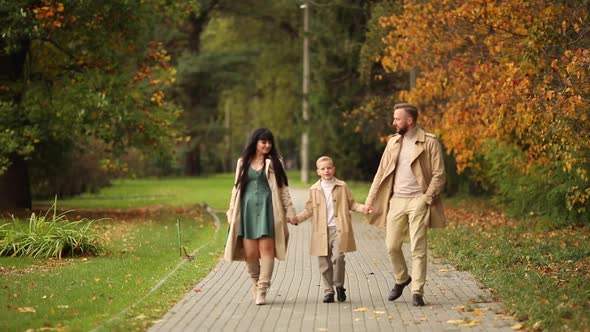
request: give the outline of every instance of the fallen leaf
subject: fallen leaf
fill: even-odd
[[[32,307],[24,307],[12,306],[8,306],[8,309],[18,311],[16,312],[27,313],[34,313],[37,311]]]
[[[447,323],[456,325],[464,327],[471,327],[479,324],[480,322],[480,321],[476,319],[475,320],[457,319],[459,320],[448,320]]]
[[[481,321],[476,319],[471,321],[470,321],[463,324],[461,324],[461,326],[466,327],[471,327],[479,324],[480,322]]]
[[[480,310],[475,310],[470,313],[476,316],[482,316],[484,313]]]
[[[516,330],[521,330],[523,327],[523,325],[519,323],[516,324],[512,326],[511,325],[511,329]]]
[[[445,268],[441,268],[437,271],[445,273],[448,272],[453,271],[450,269]]]
[[[464,306],[455,306],[457,307],[453,307],[451,308],[460,312],[465,312],[470,311]]]
[[[383,311],[373,311],[374,313],[379,315],[380,314],[384,314],[387,312]]]
[[[358,312],[366,312],[368,309],[365,307],[361,307],[353,309],[353,311]]]
[[[198,288],[198,287],[194,289],[194,292],[197,293],[201,292],[201,288]]]

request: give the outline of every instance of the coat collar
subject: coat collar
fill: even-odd
[[[424,143],[425,141],[426,132],[421,127],[417,127],[416,138],[416,142],[419,142]],[[401,142],[402,135],[396,134],[396,135],[392,137],[393,143],[397,143]]]
[[[322,190],[321,183],[321,179],[318,179],[309,189]],[[344,186],[345,182],[337,178],[335,178],[335,186]]]

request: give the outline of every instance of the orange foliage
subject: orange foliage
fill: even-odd
[[[400,92],[400,99],[421,105],[424,112],[423,121],[429,129],[438,131],[449,150],[456,158],[459,172],[468,167],[477,167],[474,158],[484,147],[484,141],[494,139],[519,146],[526,156],[526,164],[520,166],[525,173],[531,166],[555,163],[566,173],[578,179],[580,186],[570,188],[569,208],[577,204],[587,205],[590,201],[590,181],[588,153],[590,153],[590,31],[590,14],[587,6],[575,2],[544,0],[520,1],[446,0],[442,1],[405,1],[402,15],[380,18],[381,27],[392,30],[385,39],[385,55],[379,60],[388,71],[408,71],[415,67],[419,68],[420,75],[415,89]]]
[[[61,28],[65,26],[67,22],[71,21],[75,21],[75,17],[66,17],[64,13],[64,4],[59,2],[44,0],[41,4],[33,8],[33,12],[36,19],[42,21],[42,26],[49,29],[54,28],[54,29]]]

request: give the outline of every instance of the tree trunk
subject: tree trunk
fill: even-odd
[[[30,209],[32,205],[28,167],[26,162],[23,157],[13,152],[9,157],[11,164],[6,172],[0,176],[0,209],[5,210],[19,208],[26,208]]]
[[[32,204],[30,189],[30,181],[29,177],[28,166],[23,156],[13,152],[8,155],[10,163],[11,163],[6,172],[0,175],[0,209],[31,208]],[[0,50],[0,85],[5,81],[13,83],[24,80],[24,68],[27,55],[29,51],[30,42],[27,38],[20,41],[20,49],[10,54],[6,54]],[[4,101],[7,97],[17,104],[20,104],[21,95],[18,93],[15,95],[4,95],[0,96]],[[0,41],[1,48],[4,48],[4,43]]]
[[[186,152],[185,157],[185,166],[184,175],[190,176],[201,175],[202,171],[201,167],[200,152],[200,146],[198,143],[194,148]]]

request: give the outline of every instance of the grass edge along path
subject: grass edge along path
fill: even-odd
[[[96,332],[106,330],[111,330],[116,322],[121,322],[125,316],[132,312],[138,312],[139,306],[143,302],[168,281],[177,271],[181,267],[190,260],[194,259],[196,255],[200,253],[205,248],[212,245],[213,243],[217,241],[220,233],[221,223],[220,219],[208,205],[205,209],[209,215],[213,218],[215,225],[215,230],[213,238],[204,243],[187,256],[181,262],[177,264],[175,268],[163,278],[144,296],[137,301],[114,316],[107,321],[93,329],[92,332]],[[150,320],[149,325],[153,324]],[[147,316],[143,315],[146,319]]]
[[[522,326],[530,330],[563,331],[590,331],[590,261],[590,227],[565,228],[549,230],[544,229],[540,220],[515,220],[489,205],[489,201],[469,198],[453,199],[446,210],[450,225],[445,229],[433,231],[429,236],[430,244],[436,257],[451,264],[460,270],[470,271],[485,287],[490,288],[495,296],[501,300],[503,308],[523,322]],[[460,206],[452,206],[458,202]]]
[[[178,215],[157,215],[156,219],[146,218],[141,220],[104,222],[99,226],[110,231],[117,240],[115,246],[109,244],[110,254],[97,257],[79,258],[56,261],[8,258],[0,261],[3,272],[1,295],[7,300],[7,305],[3,306],[4,318],[0,319],[0,329],[8,331],[23,331],[29,329],[48,329],[78,331],[88,331],[104,322],[107,330],[143,330],[159,318],[217,264],[224,242],[224,222],[214,235],[213,224],[209,218],[201,218],[190,226],[185,223],[183,246],[187,246],[189,252],[206,241],[209,245],[202,248],[200,255],[178,269],[174,276],[169,273],[179,261],[175,221]],[[154,286],[167,273],[170,278],[155,290]],[[189,221],[188,217],[198,218],[199,213],[179,217]],[[123,315],[117,315],[121,310],[125,311]],[[118,318],[110,320],[116,314]]]

